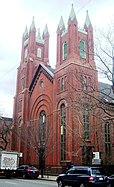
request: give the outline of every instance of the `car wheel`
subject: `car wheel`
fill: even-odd
[[[85,187],[87,186],[83,183],[80,183],[79,187]]]
[[[22,177],[24,180],[26,178],[26,174],[23,174]]]
[[[58,181],[58,187],[64,187],[64,186],[62,181]]]
[[[38,176],[35,176],[34,179],[38,179]]]

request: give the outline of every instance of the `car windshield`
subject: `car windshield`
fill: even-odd
[[[97,175],[106,175],[106,173],[104,169],[102,168],[92,168],[92,174]]]

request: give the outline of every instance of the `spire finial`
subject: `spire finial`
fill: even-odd
[[[28,30],[27,25],[23,34],[23,38],[24,37],[28,36]]]
[[[86,18],[84,26],[85,29],[87,27],[88,28],[91,24],[90,18],[89,17],[88,10],[86,10]]]
[[[47,32],[48,34],[48,27],[46,23],[44,30],[43,34],[44,32],[44,36]]]
[[[61,15],[60,21],[58,26],[60,30],[63,29],[65,29],[64,20],[63,22],[63,17]]]
[[[40,28],[38,28],[38,32],[37,39],[41,39],[40,30]]]
[[[30,27],[30,31],[34,29],[35,29],[34,15],[33,17],[32,22]]]
[[[75,18],[76,20],[76,17],[73,5],[72,3],[72,6],[70,14],[69,19],[72,20]]]

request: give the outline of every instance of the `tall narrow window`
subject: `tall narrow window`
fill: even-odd
[[[23,76],[21,80],[22,86],[22,90],[24,90],[25,86],[25,78]]]
[[[110,149],[111,145],[110,138],[110,125],[107,121],[105,124],[105,152],[107,156],[110,156]]]
[[[41,48],[38,48],[37,51],[37,57],[41,58]]]
[[[82,163],[85,165],[91,164],[91,155],[92,151],[90,146],[83,146],[82,149]]]
[[[92,89],[91,79],[92,78],[88,77],[88,91],[91,91]]]
[[[65,81],[63,77],[61,80],[61,91],[65,91],[64,90]]]
[[[45,151],[46,137],[46,115],[45,111],[41,111],[39,117],[39,167],[40,169],[45,167]]]
[[[86,91],[87,89],[87,79],[85,75],[83,78],[83,90]]]
[[[66,158],[66,113],[65,106],[63,103],[60,107],[60,139],[61,137],[60,141],[61,155],[60,154],[61,158],[61,161],[64,161]]]
[[[89,106],[88,104],[84,104],[83,107],[83,135],[84,139],[85,139],[89,140],[90,138],[90,119]]]
[[[59,93],[60,91],[60,79],[58,79],[58,85],[57,83],[58,91]]]
[[[80,43],[80,57],[82,58],[86,58],[86,45],[85,41],[81,40]]]
[[[39,126],[39,137],[40,143],[41,143],[45,141],[46,131],[46,116],[45,111],[42,111],[40,114],[39,119],[39,123],[40,121]]]
[[[67,44],[66,40],[63,44],[63,59],[64,61],[67,57]]]
[[[18,105],[18,112],[21,112],[22,110],[22,100],[19,100]]]

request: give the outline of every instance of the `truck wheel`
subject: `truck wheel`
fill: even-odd
[[[79,187],[86,187],[84,183],[80,183]]]
[[[64,186],[62,181],[58,181],[58,187],[64,187]]]

